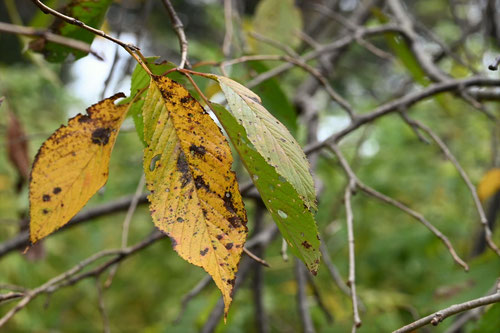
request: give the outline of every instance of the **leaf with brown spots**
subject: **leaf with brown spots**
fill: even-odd
[[[115,106],[114,101],[124,95],[119,93],[88,108],[87,115],[79,114],[68,121],[68,126],[62,126],[44,142],[37,155],[31,172],[30,189],[30,240],[34,243],[66,224],[107,181],[110,156],[119,130],[128,109],[128,105]]]
[[[218,82],[228,102],[228,110],[247,133],[247,138],[268,164],[274,167],[277,173],[293,186],[311,212],[316,212],[316,196],[313,179],[310,173],[307,159],[300,146],[284,125],[270,114],[261,103],[260,97],[244,86],[226,77],[211,74],[210,77]]]
[[[143,108],[144,138],[147,145],[144,151],[144,167],[147,185],[151,192],[149,198],[151,211],[155,225],[172,239],[173,246],[180,256],[192,264],[202,267],[210,274],[221,291],[224,299],[226,316],[232,299],[235,277],[247,234],[246,221],[246,214],[235,175],[231,169],[232,159],[230,147],[221,131],[209,115],[182,85],[165,77],[153,76]]]
[[[292,253],[302,260],[313,274],[317,273],[320,260],[319,241],[317,228],[313,213],[308,208],[296,189],[285,178],[278,174],[277,170],[267,162],[248,138],[247,131],[239,124],[230,111],[219,105],[212,103],[212,107],[216,115],[225,129],[260,194],[263,201],[284,238],[287,242]]]

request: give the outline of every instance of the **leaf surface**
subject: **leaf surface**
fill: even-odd
[[[59,10],[64,14],[77,19],[86,24],[95,28],[100,28],[104,20],[106,12],[113,0],[73,0]],[[48,61],[53,62],[61,62],[65,61],[69,54],[73,54],[75,60],[87,55],[85,52],[62,45],[45,41],[42,37],[30,43],[30,48],[43,53]],[[80,27],[72,24],[67,23],[56,17],[49,29],[53,33],[84,42],[90,44],[94,41],[95,34]]]
[[[148,90],[148,94],[143,107],[144,137],[147,146],[144,151],[144,167],[147,185],[151,192],[149,198],[154,224],[171,238],[174,248],[182,258],[195,265],[202,267],[210,274],[223,295],[226,315],[231,302],[236,273],[247,234],[246,221],[246,214],[234,172],[231,170],[232,160],[230,147],[221,131],[209,115],[182,85],[166,77],[154,76]]]
[[[233,143],[261,196],[264,203],[271,214],[281,233],[289,245],[290,250],[303,261],[312,273],[316,274],[320,258],[318,233],[313,214],[304,204],[302,199],[293,186],[276,172],[275,168],[268,164],[248,138],[245,130],[236,120],[230,112],[220,105],[212,104],[215,112]]]
[[[115,105],[113,101],[125,95],[119,93],[88,108],[87,115],[79,114],[68,121],[68,126],[62,126],[44,142],[35,158],[31,174],[29,200],[30,198],[30,241],[34,243],[66,224],[107,181],[110,156],[119,130],[128,109],[128,105]]]
[[[229,110],[239,124],[243,126],[247,134],[248,139],[264,159],[272,166],[276,169],[277,173],[283,177],[293,186],[304,202],[307,207],[312,211],[316,211],[316,198],[313,179],[309,171],[309,164],[300,146],[287,129],[262,106],[260,98],[250,90],[238,83],[226,77],[213,75],[213,77],[218,81],[225,96],[228,102]]]

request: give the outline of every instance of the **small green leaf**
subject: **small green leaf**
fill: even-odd
[[[95,28],[100,28],[104,20],[107,11],[113,0],[103,0],[99,1],[91,0],[74,0],[59,10],[64,14],[77,19],[82,22]],[[85,52],[73,49],[59,44],[48,42],[44,42],[43,37],[32,42],[29,46],[36,51],[43,53],[48,61],[53,62],[62,62],[66,60],[69,54],[73,54],[76,60],[87,55]],[[64,22],[60,19],[56,18],[49,29],[53,33],[57,34],[91,44],[95,36],[95,34],[75,25]]]
[[[303,261],[312,273],[316,274],[320,258],[318,233],[313,214],[290,182],[278,174],[273,166],[269,165],[250,140],[244,127],[240,125],[230,112],[220,105],[212,104],[216,115],[226,131],[235,148],[238,152],[255,185],[259,192],[265,205],[271,214],[281,233],[288,243],[291,252]]]
[[[230,111],[237,121],[246,131],[249,140],[267,163],[276,168],[277,173],[293,186],[304,202],[307,207],[312,211],[316,211],[316,198],[313,179],[309,171],[309,164],[300,146],[283,124],[275,118],[262,106],[260,98],[254,93],[242,85],[226,77],[212,75],[212,77],[218,81],[227,100]]]

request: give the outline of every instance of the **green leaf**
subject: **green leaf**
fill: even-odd
[[[261,0],[258,5],[252,23],[254,31],[264,36],[288,46],[292,48],[297,47],[300,43],[299,33],[302,29],[303,25],[302,18],[300,11],[295,7],[294,0]],[[252,39],[250,45],[255,53],[264,54],[282,54],[282,51],[268,44]]]
[[[107,11],[113,0],[102,0],[98,1],[92,0],[74,0],[59,10],[64,14],[77,19],[86,24],[95,28],[100,28],[104,20]],[[85,52],[73,49],[59,44],[48,42],[44,42],[43,37],[34,41],[30,46],[36,51],[43,53],[48,61],[53,62],[64,62],[70,54],[74,55],[76,60],[87,55]],[[56,34],[81,41],[86,43],[91,44],[96,35],[80,27],[65,22],[56,18],[50,27],[49,30]]]
[[[313,214],[307,207],[299,194],[289,181],[278,174],[273,166],[269,165],[250,140],[244,127],[240,125],[230,112],[220,105],[212,104],[214,111],[239,154],[255,185],[261,195],[263,201],[277,225],[281,233],[288,243],[292,253],[302,260],[314,275],[317,271],[320,257],[319,246],[320,242],[318,236],[317,228]]]
[[[281,122],[285,125],[292,134],[296,134],[297,130],[297,122],[296,111],[289,99],[282,90],[278,80],[275,78],[270,78],[272,79],[266,80],[254,88],[253,89],[255,93],[261,97],[263,105]],[[267,66],[263,62],[257,61],[252,61],[247,64],[258,73],[262,73],[268,70]]]
[[[151,79],[148,73],[138,64],[132,73],[131,82],[130,95],[119,104],[134,101],[130,108],[129,115],[132,116],[138,136],[145,146],[144,135],[144,127],[142,109],[147,93],[146,88],[149,86]],[[168,70],[176,67],[176,65],[170,62],[166,61],[158,63],[156,62],[160,57],[150,57],[146,59],[146,64],[152,73],[156,75],[160,75],[164,73]],[[138,92],[141,95],[137,96]]]
[[[212,77],[218,81],[227,100],[230,112],[243,127],[246,131],[250,142],[254,145],[256,149],[268,163],[276,169],[277,173],[283,177],[293,186],[308,208],[314,212],[316,209],[316,198],[313,179],[309,171],[309,164],[300,146],[284,125],[271,115],[262,105],[259,96],[240,84],[226,77],[212,75]]]

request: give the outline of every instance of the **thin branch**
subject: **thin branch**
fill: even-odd
[[[492,238],[492,232],[489,226],[487,218],[482,205],[479,198],[475,187],[472,183],[470,179],[465,171],[446,145],[439,136],[434,133],[431,129],[420,122],[415,120],[411,120],[415,125],[430,136],[434,142],[438,145],[441,150],[454,166],[466,184],[472,197],[482,225],[484,230],[485,236],[486,241],[489,247],[500,257],[500,250],[494,242]]]
[[[181,308],[177,317],[174,321],[173,323],[175,324],[179,324],[185,312],[190,301],[194,298],[200,293],[209,285],[212,280],[212,278],[208,274],[194,286],[182,299],[181,304]]]
[[[122,226],[122,234],[121,247],[126,248],[128,240],[128,235],[131,221],[136,209],[144,187],[145,183],[145,176],[146,175],[142,174],[137,186],[136,191],[133,196]],[[115,265],[110,271],[110,273],[104,285],[106,289],[109,288],[116,273],[119,265]]]
[[[314,327],[309,309],[309,304],[307,299],[306,288],[306,284],[307,280],[306,276],[307,272],[301,261],[295,258],[295,274],[297,282],[297,300],[299,313],[303,327],[303,331],[306,333],[312,333],[316,332]]]
[[[233,3],[232,5],[233,0],[224,0],[224,10],[225,28],[225,32],[222,50],[224,55],[224,56],[228,57],[231,53],[231,48],[233,36]]]
[[[4,325],[18,312],[28,305],[34,299],[41,294],[46,293],[51,293],[60,288],[72,285],[88,277],[95,277],[101,274],[107,269],[116,263],[121,261],[127,258],[166,236],[158,232],[154,232],[144,240],[136,244],[125,249],[106,250],[96,253],[82,261],[67,271],[51,279],[42,285],[34,289],[29,290],[25,292],[25,296],[18,302],[16,306],[6,313],[0,320],[0,328]],[[100,259],[109,256],[115,256],[113,258],[93,270],[77,275],[81,270]]]
[[[433,225],[428,221],[421,214],[414,211],[402,203],[379,192],[360,181],[354,173],[339,148],[334,143],[330,147],[337,157],[342,167],[350,179],[355,181],[357,187],[367,194],[372,196],[403,211],[420,222],[426,227],[438,238],[443,242],[452,257],[456,263],[464,268],[467,272],[469,269],[468,265],[459,257],[448,238],[443,234]]]
[[[317,304],[324,314],[328,323],[330,324],[333,323],[333,316],[330,311],[324,303],[323,298],[319,289],[314,279],[313,278],[312,274],[308,273],[306,273],[306,277],[309,285],[311,288],[313,292],[314,297],[316,300]]]
[[[104,301],[102,286],[101,285],[98,277],[96,277],[95,281],[96,285],[98,300],[98,306],[99,310],[103,323],[103,332],[106,333],[110,333],[109,321],[108,316],[106,312]]]
[[[270,266],[264,259],[260,258],[249,250],[247,247],[244,247],[243,250],[244,253],[253,260],[262,265],[266,267],[270,267]]]
[[[401,333],[412,332],[423,326],[430,324],[436,326],[440,323],[446,318],[461,312],[487,305],[500,302],[500,292],[496,292],[495,294],[487,296],[482,297],[462,303],[453,305],[447,308],[441,310],[430,315],[420,319],[397,330],[393,331],[393,333]]]
[[[70,38],[55,34],[47,30],[39,29],[2,22],[0,22],[0,31],[2,32],[25,36],[36,37],[41,37],[50,42],[69,47],[76,50],[91,54],[100,60],[104,60],[99,54],[91,49],[90,45],[82,41]]]
[[[344,198],[346,210],[346,220],[348,235],[349,261],[349,268],[348,285],[351,290],[351,297],[353,309],[353,318],[354,320],[352,329],[352,333],[356,332],[357,328],[361,326],[362,323],[359,314],[357,299],[356,287],[355,278],[355,244],[353,222],[353,215],[351,201],[352,194],[356,187],[355,179],[351,178],[347,186],[346,186]]]
[[[166,8],[170,18],[172,26],[178,37],[180,47],[181,51],[181,60],[178,68],[184,68],[187,64],[189,67],[189,63],[187,59],[188,55],[188,42],[184,31],[184,27],[182,22],[179,18],[174,8],[169,0],[163,0],[163,3]]]
[[[138,47],[132,44],[124,42],[107,34],[104,32],[87,25],[79,20],[69,16],[63,14],[51,8],[44,4],[39,0],[32,0],[34,4],[40,8],[45,14],[49,14],[54,16],[70,24],[80,27],[109,40],[121,46],[129,52],[139,51]]]

